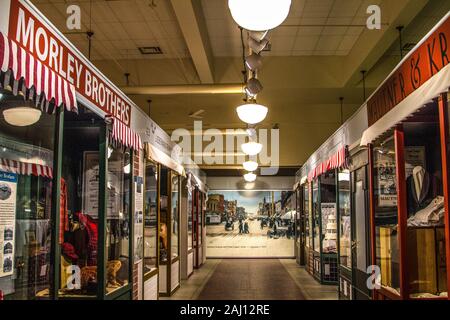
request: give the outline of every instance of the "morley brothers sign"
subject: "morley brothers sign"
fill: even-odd
[[[63,39],[57,32],[52,32],[52,27],[33,13],[33,9],[28,9],[25,4],[18,0],[11,0],[10,5],[9,28],[8,33],[9,38],[17,43],[33,55],[33,56],[76,87],[76,92],[82,95],[86,99],[107,114],[112,115],[126,125],[130,127],[131,119],[131,105],[127,100],[127,98],[102,75],[92,67],[88,60],[76,50],[69,47],[67,40]]]
[[[420,46],[415,49],[377,90],[369,99],[367,103],[369,127],[403,100],[446,66],[450,60],[450,19],[446,19],[435,31],[430,34]]]

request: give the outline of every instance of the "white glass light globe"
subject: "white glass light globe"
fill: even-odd
[[[42,113],[39,109],[27,107],[14,107],[16,108],[7,109],[3,111],[3,115],[5,119],[5,121],[11,125],[16,126],[23,127],[32,125],[39,121]]]
[[[228,0],[228,5],[232,16],[236,23],[245,29],[253,31],[264,31],[273,29],[282,24],[287,17],[288,16],[291,4],[291,0]]]
[[[244,175],[244,178],[246,182],[254,182],[256,179],[256,175],[253,173],[248,173]]]
[[[262,144],[255,142],[249,142],[241,145],[242,150],[246,155],[253,156],[259,154],[262,150]]]
[[[258,163],[254,161],[247,161],[243,163],[243,166],[245,170],[250,172],[255,171],[258,167]]]
[[[266,118],[268,112],[268,108],[262,105],[253,103],[251,104],[245,104],[240,106],[236,108],[237,113],[240,119],[244,122],[248,124],[256,124],[262,121]]]

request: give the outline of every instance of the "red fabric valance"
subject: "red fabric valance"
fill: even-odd
[[[53,170],[50,166],[41,165],[33,163],[27,163],[14,160],[6,159],[0,159],[0,171],[18,174],[23,175],[29,175],[40,176],[48,178],[53,178]]]
[[[18,81],[22,79],[26,89],[34,88],[34,92],[39,98],[42,94],[44,101],[36,101],[42,105],[47,104],[53,99],[57,107],[64,104],[67,110],[77,112],[76,90],[74,85],[46,66],[42,62],[6,36],[0,32],[0,68],[1,72],[6,73],[11,69],[13,80]],[[2,83],[2,87],[7,87],[10,83]],[[5,77],[4,82],[9,82],[9,77]]]
[[[112,129],[111,136],[113,140],[114,140],[123,146],[127,148],[131,148],[135,150],[139,150],[143,149],[143,144],[140,136],[127,126],[117,119],[111,116],[106,116],[112,123]]]
[[[342,147],[339,151],[326,160],[321,163],[308,173],[308,181],[313,181],[314,179],[330,170],[341,168],[347,169],[348,167],[347,156],[348,152],[347,147]]]

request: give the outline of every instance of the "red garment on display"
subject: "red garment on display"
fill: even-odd
[[[97,264],[98,230],[98,226],[96,221],[89,216],[79,212],[75,214],[75,215],[82,226],[86,229],[88,235],[88,239],[87,250],[88,248],[87,257],[87,266],[96,266]]]
[[[62,178],[61,177],[60,198],[60,225],[59,242],[61,245],[64,241],[64,233],[69,230],[69,219],[68,215],[67,194],[67,185],[64,179]]]

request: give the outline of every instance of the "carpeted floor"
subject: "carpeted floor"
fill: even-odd
[[[304,300],[305,298],[300,289],[281,263],[278,259],[223,259],[217,267],[209,280],[204,287],[197,299],[200,300]]]

